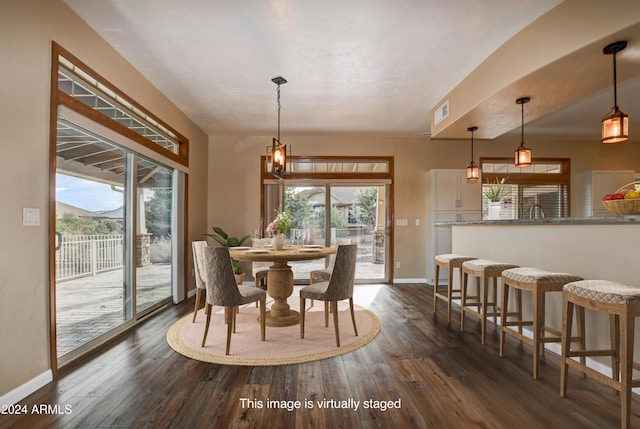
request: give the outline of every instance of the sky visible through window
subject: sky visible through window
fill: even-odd
[[[123,205],[123,196],[122,192],[112,190],[111,186],[100,182],[75,177],[57,173],[56,176],[56,197],[57,201],[90,211],[100,211],[117,209]]]

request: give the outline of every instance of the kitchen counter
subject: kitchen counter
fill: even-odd
[[[535,220],[521,220],[450,222],[452,246],[453,253],[515,264],[525,267],[532,267],[550,271],[571,273],[587,279],[599,279],[615,281],[634,286],[640,286],[638,251],[640,244],[640,216],[601,217],[597,218],[551,218]],[[609,343],[608,315],[601,313],[587,312],[587,330],[591,344],[605,348]],[[546,317],[548,325],[560,331],[562,324],[562,293],[548,293],[546,299]],[[602,358],[594,358],[593,366],[604,372],[610,371],[610,361]],[[640,357],[640,318],[636,321],[635,352]],[[523,309],[527,317],[531,316],[531,297],[525,294],[523,298]],[[546,347],[559,354],[561,349],[558,344],[548,344]]]
[[[443,221],[435,222],[435,225],[551,225],[555,224],[570,225],[622,224],[635,223],[640,223],[640,216],[610,216],[606,217],[590,217],[580,218],[572,217],[550,218],[526,219],[481,220],[455,221]]]

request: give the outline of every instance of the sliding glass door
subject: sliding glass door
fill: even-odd
[[[55,217],[56,235],[55,269],[56,339],[58,361],[64,363],[123,328],[140,316],[169,301],[172,295],[173,243],[172,229],[174,214],[173,194],[174,170],[139,155],[117,142],[109,140],[93,130],[82,127],[67,120],[59,119],[57,126]]]
[[[331,245],[338,243],[353,243],[358,244],[358,255],[356,267],[356,278],[364,280],[379,281],[385,280],[386,244],[385,234],[386,226],[385,185],[371,186],[353,186],[335,185],[329,187],[330,192],[331,210],[330,218],[332,223],[330,232],[331,238]]]
[[[385,203],[386,186],[382,184],[350,186],[334,184],[319,184],[312,186],[306,185],[284,184],[284,208],[295,220],[288,239],[290,243],[303,245],[320,244],[330,246],[352,243],[358,244],[358,255],[356,271],[356,279],[360,281],[387,282],[386,233],[387,209]],[[323,259],[312,261],[291,263],[295,280],[301,284],[309,280],[309,271],[326,267]]]
[[[136,165],[137,189],[137,212],[135,254],[136,276],[136,309],[139,314],[156,305],[171,296],[173,233],[172,229],[173,211],[173,171],[152,161],[138,157]]]

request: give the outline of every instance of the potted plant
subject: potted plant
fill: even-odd
[[[488,215],[488,219],[492,220],[496,219],[500,219],[500,214],[501,210],[500,201],[505,194],[504,187],[503,187],[506,181],[506,177],[499,180],[498,181],[497,177],[495,183],[491,183],[487,181],[488,186],[483,186],[482,192],[484,196],[489,202]]]
[[[249,235],[239,238],[233,236],[229,236],[226,232],[219,227],[212,227],[214,234],[204,234],[207,236],[211,237],[215,240],[222,245],[226,247],[238,247],[242,245],[249,237]],[[245,273],[242,272],[242,269],[238,261],[232,258],[231,260],[233,269],[235,274],[237,283],[240,284],[244,281]]]

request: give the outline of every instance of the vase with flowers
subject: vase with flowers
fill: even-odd
[[[268,225],[266,231],[272,235],[272,245],[275,250],[280,250],[284,248],[285,242],[285,235],[288,234],[295,220],[286,212],[280,212],[276,211],[276,216],[274,220]]]

